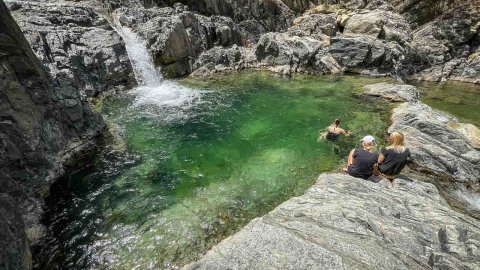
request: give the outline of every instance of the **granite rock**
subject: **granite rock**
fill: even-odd
[[[415,86],[409,85],[404,85],[384,83],[377,83],[379,84],[368,85],[363,87],[363,94],[368,95],[366,96],[380,97],[389,101],[394,102],[418,102],[419,97],[419,93]]]
[[[266,215],[253,220],[238,233],[226,239],[216,246],[198,261],[188,265],[183,269],[433,269],[475,269],[479,268],[480,227],[477,220],[453,211],[433,185],[412,179],[396,179],[397,186],[394,190],[386,188],[386,179],[377,183],[356,178],[343,174],[321,174],[313,186],[300,197],[293,198],[282,204]]]
[[[135,84],[135,80],[131,65],[122,39],[110,25],[108,21],[94,12],[92,7],[83,6],[67,3],[50,3],[14,1],[6,1],[12,12],[12,15],[19,25],[36,55],[47,68],[60,87],[72,89],[73,92],[79,91],[83,97],[94,97],[109,91],[122,91],[130,88]]]
[[[447,114],[434,109],[418,101],[418,92],[414,86],[408,85],[382,84],[364,86],[365,95],[376,96],[391,101],[408,101],[398,105],[392,112],[391,120],[392,124],[389,128],[389,132],[400,131],[404,133],[406,145],[410,148],[412,156],[421,169],[429,171],[438,175],[445,175],[451,181],[463,183],[469,186],[477,188],[480,184],[480,152],[474,143],[474,136],[469,132],[461,132],[460,127],[464,124],[458,123],[456,118]]]
[[[45,228],[40,222],[44,209],[43,198],[48,194],[50,184],[64,172],[64,168],[93,150],[103,137],[105,125],[102,118],[97,114],[93,113],[88,103],[82,99],[78,91],[72,87],[67,87],[51,76],[34,53],[3,1],[0,1],[0,187],[0,235],[0,269],[31,269],[32,263],[29,246],[45,233]]]

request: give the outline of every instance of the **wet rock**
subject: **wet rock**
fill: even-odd
[[[217,46],[228,47],[235,44],[242,44],[243,40],[241,35],[237,27],[230,18],[218,16],[207,17],[202,15],[192,13],[183,9],[179,9],[177,14],[173,9],[169,8],[146,9],[138,7],[122,11],[118,10],[113,14],[117,18],[137,18],[134,20],[126,20],[130,22],[124,26],[132,28],[138,34],[145,39],[152,54],[155,64],[163,68],[162,71],[166,77],[177,77],[189,74],[193,71],[192,66],[196,59],[204,52]]]
[[[363,93],[369,96],[380,97],[389,101],[394,102],[417,102],[419,98],[419,93],[415,86],[408,85],[403,85],[384,83],[377,83],[379,84],[368,85],[363,87]]]
[[[290,199],[263,217],[255,219],[239,232],[221,242],[197,262],[188,265],[183,269],[308,269],[366,269],[370,268],[425,269],[448,267],[452,269],[475,269],[479,267],[479,255],[471,252],[480,246],[480,227],[475,219],[453,211],[432,184],[420,182],[413,179],[397,179],[397,187],[393,190],[387,189],[385,179],[378,183],[371,182],[341,174],[321,174],[314,186],[302,196]]]
[[[71,85],[60,82],[58,77],[52,78],[35,54],[2,0],[0,3],[0,152],[0,229],[0,269],[30,269],[32,265],[29,245],[43,236],[45,231],[40,222],[43,212],[43,199],[48,193],[50,184],[62,174],[65,166],[70,165],[81,156],[91,152],[101,140],[105,125],[101,117],[91,111],[88,103],[83,100],[77,90]],[[21,10],[19,3],[14,9]],[[31,20],[40,19],[32,16]]]
[[[108,21],[93,12],[93,8],[69,4],[30,2],[9,2],[8,4],[13,10],[12,15],[19,25],[35,53],[62,88],[78,89],[82,96],[93,97],[105,92],[126,90],[132,87],[135,83],[134,75],[122,39],[110,26]]]

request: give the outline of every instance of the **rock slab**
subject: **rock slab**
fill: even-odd
[[[341,174],[321,174],[317,180],[316,184],[302,196],[290,199],[265,216],[253,220],[238,233],[226,239],[210,251],[199,261],[188,265],[183,269],[433,269],[480,269],[480,226],[477,220],[458,213],[451,209],[432,184],[410,180],[397,179],[397,186],[394,190],[386,188],[387,182],[383,181],[376,183]]]

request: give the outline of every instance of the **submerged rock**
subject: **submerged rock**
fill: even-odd
[[[314,186],[302,196],[290,199],[266,215],[252,221],[238,233],[226,239],[206,254],[202,259],[185,267],[184,269],[376,269],[474,269],[480,268],[480,227],[477,220],[456,212],[452,210],[433,185],[411,179],[397,179],[397,187],[393,190],[387,189],[385,180],[377,183],[356,178],[343,174],[321,174]]]

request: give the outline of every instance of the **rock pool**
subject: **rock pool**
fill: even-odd
[[[196,259],[214,244],[236,231],[253,218],[264,214],[288,198],[302,194],[313,182],[320,172],[339,170],[348,152],[364,134],[373,134],[382,141],[388,119],[388,110],[354,97],[353,93],[364,85],[377,82],[381,79],[344,76],[340,77],[297,75],[290,77],[283,77],[267,72],[247,71],[222,75],[208,79],[184,79],[180,83],[165,81],[160,85],[151,87],[140,87],[122,95],[106,99],[103,103],[102,112],[114,132],[123,138],[109,146],[110,151],[94,161],[88,168],[72,174],[60,184],[54,186],[56,197],[47,221],[55,237],[48,246],[55,249],[41,251],[52,258],[41,268],[98,269],[139,269],[174,268]],[[318,133],[338,116],[342,118],[344,127],[356,133],[335,143],[328,141],[317,142]],[[129,154],[120,154],[124,149]]]

